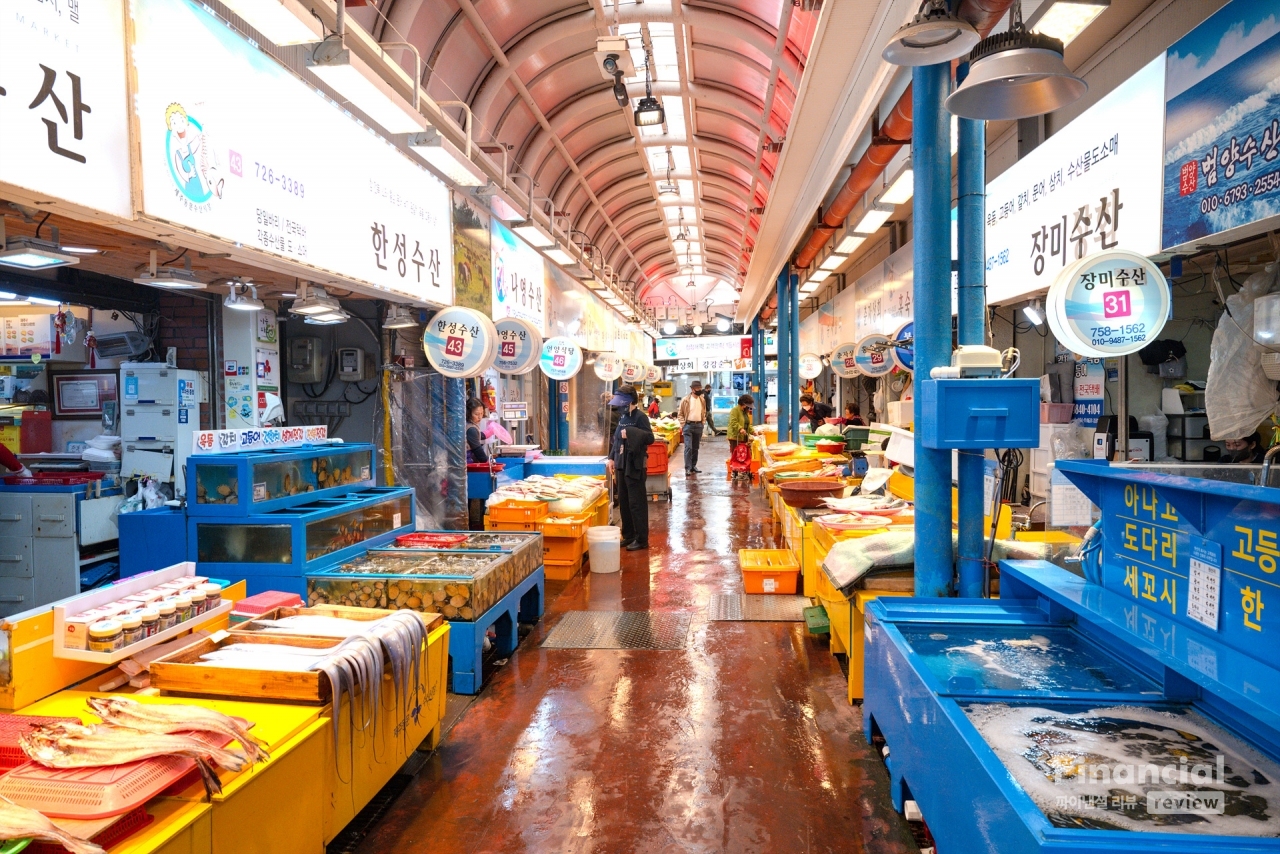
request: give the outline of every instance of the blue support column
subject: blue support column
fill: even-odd
[[[958,250],[959,254],[958,325],[958,342],[962,345],[986,345],[986,298],[984,277],[985,243],[985,121],[960,118],[958,122]],[[984,453],[979,451],[960,451],[958,463],[958,596],[973,598],[985,596],[983,563],[984,557],[983,517],[987,509],[984,505]]]
[[[766,388],[764,374],[763,333],[760,323],[760,318],[758,314],[753,321],[751,329],[752,337],[751,380],[754,403],[753,412],[753,425],[764,424],[764,400]]]
[[[778,275],[776,291],[778,317],[777,334],[777,358],[778,362],[777,377],[777,438],[779,442],[790,440],[790,408],[792,393],[790,386],[790,318],[789,277],[785,269]]]
[[[949,63],[912,68],[913,113],[912,158],[914,171],[913,248],[914,279],[915,369],[917,378],[927,378],[934,367],[950,365],[951,345],[950,276],[950,120],[943,106],[950,87],[951,73]],[[951,451],[924,448],[919,435],[925,417],[920,394],[915,397],[915,584],[916,597],[949,596],[953,573],[951,533]]]
[[[787,403],[787,410],[791,415],[791,442],[799,442],[800,438],[800,277],[793,272],[787,279],[788,289],[791,293],[791,343],[787,350],[791,357],[787,370],[791,378],[788,382],[791,386],[791,401]]]

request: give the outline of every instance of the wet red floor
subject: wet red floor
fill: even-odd
[[[621,574],[581,576],[570,583],[549,584],[546,618],[454,724],[439,749],[361,847],[361,851],[506,852],[907,852],[916,850],[889,802],[886,774],[861,736],[861,710],[846,703],[844,678],[824,639],[808,637],[803,623],[707,622],[707,601],[715,593],[741,592],[737,549],[772,547],[769,511],[757,491],[723,478],[727,447],[722,438],[704,445],[701,475],[687,483],[673,464],[673,502],[650,504],[652,550],[624,555]],[[680,651],[550,650],[539,647],[547,632],[569,610],[643,610],[688,612],[693,616],[687,646]]]

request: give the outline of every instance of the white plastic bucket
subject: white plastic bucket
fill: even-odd
[[[614,573],[620,571],[621,529],[616,526],[594,526],[587,529],[587,537],[590,571],[594,573]]]

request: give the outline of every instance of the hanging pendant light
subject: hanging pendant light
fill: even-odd
[[[964,56],[978,44],[981,37],[974,27],[948,10],[946,0],[925,0],[912,21],[900,28],[882,51],[882,58],[889,63],[901,66],[922,66],[948,62]]]
[[[1088,89],[1087,83],[1068,69],[1064,63],[1062,42],[1052,37],[1027,31],[1021,19],[1021,5],[1018,1],[1010,12],[1013,20],[1009,31],[986,38],[974,48],[969,59],[969,73],[960,86],[946,100],[946,109],[957,116],[978,120],[1013,120],[1045,114],[1069,105],[1081,97]]]

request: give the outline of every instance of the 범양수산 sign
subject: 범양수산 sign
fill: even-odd
[[[583,353],[578,344],[571,339],[558,335],[544,342],[540,359],[540,368],[547,377],[559,381],[564,381],[572,378],[579,372],[583,363]]]
[[[540,331],[532,322],[518,318],[506,317],[494,323],[497,335],[497,354],[494,360],[494,366],[500,373],[512,375],[522,375],[530,372],[537,367],[543,341]]]
[[[1167,321],[1171,300],[1170,289],[1159,267],[1142,255],[1124,250],[1111,250],[1082,258],[1070,265],[1057,276],[1046,297],[1046,317],[1058,341],[1073,352],[1096,359],[1138,352],[1157,337]]]
[[[453,305],[437,313],[424,325],[423,346],[428,362],[440,373],[451,378],[468,378],[478,376],[491,367],[497,353],[497,333],[493,323],[488,317],[473,309]]]

